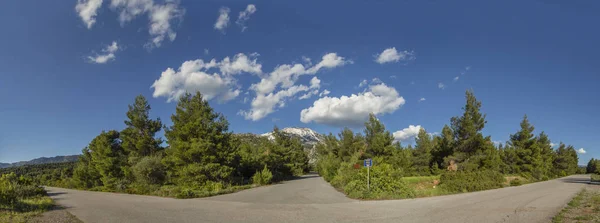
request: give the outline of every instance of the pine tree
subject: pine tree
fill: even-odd
[[[586,167],[586,173],[589,174],[600,174],[600,160],[595,160],[597,159],[591,158]]]
[[[391,133],[385,129],[385,126],[378,120],[374,114],[370,114],[369,119],[365,124],[365,140],[367,144],[367,148],[366,153],[367,158],[379,156],[384,157],[388,157],[392,156],[394,149],[393,143],[394,139]]]
[[[344,128],[339,135],[339,140],[340,144],[339,149],[339,154],[336,154],[344,161],[350,161],[351,157],[357,152],[364,150],[365,145],[365,141],[363,136],[359,134],[354,134],[353,131],[348,128]]]
[[[525,115],[520,125],[521,129],[516,133],[510,136],[509,146],[513,147],[515,150],[517,158],[516,163],[517,173],[526,173],[531,174],[537,179],[541,179],[542,175],[543,159],[542,161],[541,152],[533,133],[534,127],[530,124],[528,119],[526,115]]]
[[[93,165],[101,176],[101,180],[105,188],[110,189],[116,189],[118,181],[124,177],[124,174],[122,168],[126,163],[126,157],[120,143],[119,136],[119,131],[112,130],[108,132],[104,131],[92,140],[88,147],[90,151]]]
[[[567,146],[561,142],[556,152],[556,156],[554,160],[553,165],[554,175],[559,177],[571,175],[576,173],[578,168],[578,159],[576,151],[573,146]]]
[[[449,126],[445,125],[442,130],[442,133],[438,140],[434,144],[435,146],[432,152],[432,158],[435,163],[440,167],[447,167],[447,163],[443,160],[450,156],[454,153],[454,134]]]
[[[537,138],[537,145],[539,148],[542,161],[542,165],[541,170],[542,168],[543,173],[547,178],[551,177],[552,167],[553,162],[556,155],[551,143],[550,139],[548,137],[544,132],[541,132]]]
[[[102,182],[100,181],[101,175],[96,169],[92,162],[92,156],[90,151],[88,147],[87,147],[82,150],[82,154],[79,159],[73,171],[73,177],[75,184],[78,188],[86,189],[101,186]]]
[[[234,170],[233,163],[236,158],[236,148],[231,145],[232,135],[228,130],[229,124],[222,114],[213,111],[206,100],[203,99],[201,93],[198,92],[194,95],[187,93],[180,98],[176,108],[176,113],[171,116],[173,124],[171,127],[165,129],[165,135],[170,148],[165,149],[166,155],[163,161],[168,168],[168,173],[172,180],[182,185],[195,186],[202,186],[208,181],[219,182],[229,180]]]
[[[121,132],[122,147],[129,156],[135,160],[139,158],[157,153],[161,148],[162,140],[159,138],[155,138],[156,133],[160,131],[162,124],[160,119],[153,120],[149,118],[149,112],[151,108],[144,96],[140,95],[135,98],[134,104],[128,106],[127,117],[128,119],[124,121],[127,127]]]
[[[431,166],[430,165],[432,160],[431,151],[433,147],[430,136],[425,130],[426,129],[421,128],[418,135],[416,139],[416,144],[415,149],[413,153],[413,165],[417,175],[429,175],[431,170]]]
[[[469,90],[466,93],[466,104],[463,108],[464,114],[460,117],[454,117],[451,119],[452,127],[455,137],[455,148],[453,156],[448,158],[459,162],[459,169],[468,170],[475,170],[480,168],[498,170],[500,159],[499,154],[491,141],[490,137],[483,137],[481,132],[487,122],[485,120],[486,115],[480,113],[481,102],[476,99],[473,92]]]

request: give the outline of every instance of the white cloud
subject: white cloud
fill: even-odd
[[[421,98],[417,101],[421,102],[426,100],[426,98]]]
[[[205,48],[204,50],[204,54],[207,55],[211,54],[210,53],[209,49]]]
[[[119,49],[119,47],[116,41],[113,41],[111,45],[107,45],[104,49],[102,49],[103,54],[97,54],[94,56],[88,56],[88,58],[87,58],[89,62],[99,64],[103,64],[113,60],[116,58],[115,54]]]
[[[310,87],[303,85],[294,85],[301,75],[312,75],[324,68],[332,68],[345,65],[352,62],[344,58],[339,56],[335,53],[328,53],[322,57],[322,60],[314,66],[308,68],[301,64],[287,64],[279,65],[270,73],[261,78],[260,82],[251,85],[250,89],[256,93],[256,97],[252,101],[250,110],[238,112],[247,119],[255,121],[262,119],[275,111],[275,106],[284,107],[286,99],[295,95],[300,92],[309,92],[300,98],[306,99],[319,92],[314,90],[320,88],[320,80],[312,78]],[[275,92],[278,86],[282,90]]]
[[[372,84],[376,84],[383,83],[379,78],[373,78],[371,82]]]
[[[262,65],[258,63],[256,57],[258,54],[255,53],[250,55],[250,57],[242,53],[239,53],[232,58],[226,57],[220,62],[219,67],[220,71],[225,74],[239,74],[243,72],[255,74],[262,74]]]
[[[466,66],[465,69],[467,71],[469,71],[471,68],[471,66]]]
[[[496,146],[500,145],[502,142],[503,141],[498,141],[500,140],[496,141],[492,141],[492,143]]]
[[[249,17],[257,11],[256,6],[253,4],[249,4],[244,11],[241,11],[237,20],[236,19],[236,24],[238,24],[241,28],[242,26],[242,32],[243,32],[248,28],[245,26],[245,22],[251,18]]]
[[[262,73],[261,69],[261,65],[257,63],[255,58],[240,53],[236,55],[231,60],[228,56],[218,63],[215,59],[206,62],[201,59],[184,62],[176,72],[172,67],[164,71],[159,79],[155,81],[151,87],[154,88],[153,97],[166,97],[169,102],[177,99],[186,92],[192,93],[198,91],[202,93],[207,101],[215,98],[221,102],[227,101],[236,97],[240,94],[240,90],[233,75],[244,73],[251,73],[258,74]],[[209,73],[209,70],[219,69],[220,73]]]
[[[321,82],[317,77],[313,77],[310,82],[310,89],[316,89],[308,92],[300,97],[298,98],[301,100],[308,99],[314,95],[316,95],[319,93],[320,83]]]
[[[438,88],[443,90],[444,88],[445,90],[445,85],[442,83],[438,83]]]
[[[392,113],[405,104],[405,100],[398,93],[393,87],[389,87],[383,84],[369,86],[369,91],[363,92],[349,96],[342,96],[338,98],[334,97],[324,97],[315,101],[312,106],[301,111],[301,121],[305,123],[313,122],[323,124],[335,126],[360,126],[367,120],[370,113],[377,115],[380,114]]]
[[[376,62],[380,64],[389,63],[393,63],[401,61],[406,61],[413,60],[415,59],[414,52],[412,51],[402,51],[398,52],[395,47],[390,48],[386,49],[383,52],[378,55],[375,61]]]
[[[219,15],[215,24],[214,23],[214,28],[224,33],[225,28],[228,26],[230,18],[229,20],[229,17],[230,9],[226,7],[223,7],[219,9]]]
[[[390,76],[389,77],[389,78],[394,79],[398,78],[397,77],[396,75],[392,75]]]
[[[558,145],[559,144],[553,143],[551,141],[550,146],[553,147],[554,147]]]
[[[368,81],[365,79],[363,79],[359,84],[359,88],[363,87],[364,86],[368,85]]]
[[[457,76],[452,80],[455,82],[459,80],[459,76]]]
[[[328,90],[326,89],[322,91],[319,95],[319,97],[325,96],[330,94],[331,92]]]
[[[97,12],[100,7],[101,7],[103,0],[78,0],[75,9],[79,16],[86,25],[86,26],[89,30],[93,26],[96,21]]]
[[[577,153],[581,154],[585,154],[586,152],[587,151],[583,149],[585,148],[581,148],[577,150]]]
[[[409,125],[409,127],[403,129],[395,132],[393,134],[395,140],[398,141],[408,141],[417,137],[419,132],[420,131],[422,127],[419,125]]]
[[[148,31],[150,35],[150,41],[144,45],[149,49],[161,46],[162,42],[166,39],[170,41],[174,41],[176,37],[176,33],[172,28],[172,23],[182,20],[185,13],[185,10],[179,6],[179,1],[167,1],[163,4],[157,4],[152,0],[112,0],[110,6],[114,10],[119,12],[119,20],[122,26],[126,23],[143,14],[148,14],[149,26]]]

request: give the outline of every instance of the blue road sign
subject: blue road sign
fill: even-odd
[[[365,159],[364,162],[364,166],[367,167],[371,167],[372,165],[372,159]]]

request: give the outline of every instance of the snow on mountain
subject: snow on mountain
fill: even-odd
[[[301,141],[305,148],[305,150],[308,154],[309,158],[309,163],[313,163],[317,160],[315,159],[316,153],[316,145],[323,141],[324,137],[320,134],[309,128],[286,127],[288,128],[280,129],[280,131],[292,136],[293,137],[297,137]],[[269,132],[260,135],[266,137],[270,140],[274,140],[273,132]]]
[[[303,144],[310,144],[315,145],[322,141],[324,137],[320,134],[309,128],[304,128],[288,127],[286,128],[280,130],[280,131],[293,136],[299,138]],[[266,137],[268,137],[271,141],[274,138],[272,134],[274,134],[272,132],[268,132],[268,133],[261,134],[261,136]]]

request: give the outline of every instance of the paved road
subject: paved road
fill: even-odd
[[[579,191],[589,182],[589,175],[578,175],[559,179],[514,187],[472,193],[417,199],[380,201],[358,201],[346,198],[319,177],[309,176],[280,184],[252,189],[233,194],[207,198],[182,200],[147,196],[81,191],[58,188],[47,188],[51,197],[84,222],[231,222],[378,222],[528,222],[547,222]]]

